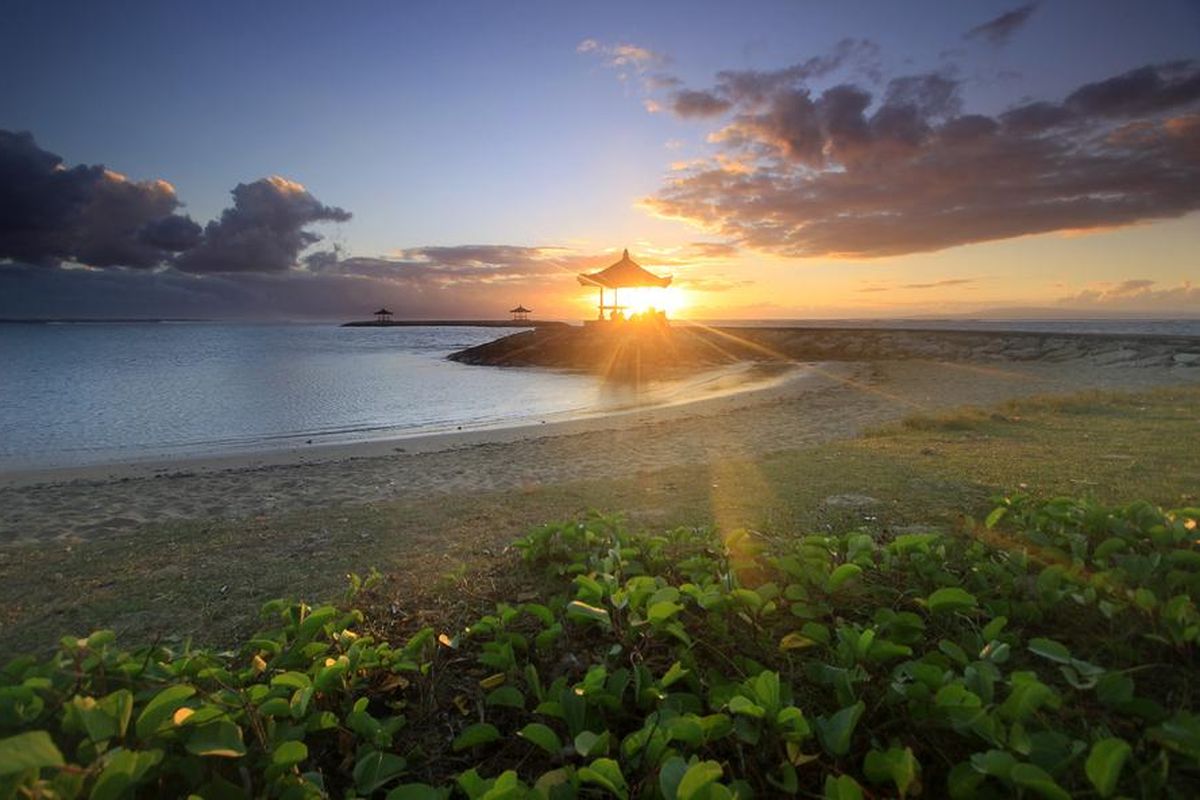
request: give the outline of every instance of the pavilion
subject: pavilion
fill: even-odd
[[[384,307],[382,307],[374,313],[374,315],[378,323],[382,324],[391,323],[392,312]]]
[[[598,319],[604,320],[608,311],[610,319],[616,319],[627,308],[619,304],[619,288],[635,288],[650,287],[665,288],[671,284],[672,276],[660,277],[648,271],[632,260],[626,248],[621,260],[597,272],[578,275],[578,280],[581,285],[598,287],[600,291],[599,298]],[[606,304],[604,289],[612,289],[612,304]]]
[[[532,310],[526,308],[522,305],[519,305],[508,312],[512,315],[512,320],[517,321],[527,321]]]

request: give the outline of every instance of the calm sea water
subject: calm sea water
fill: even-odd
[[[520,424],[609,412],[641,403],[677,402],[709,391],[720,380],[700,377],[694,383],[652,386],[635,395],[589,376],[541,370],[491,369],[446,362],[445,355],[511,332],[484,328],[341,328],[334,325],[193,323],[72,324],[0,325],[0,471],[258,451],[321,444]],[[796,320],[793,324],[1012,330],[1200,335],[1200,321],[1056,321]]]
[[[480,368],[445,361],[446,354],[512,332],[486,328],[342,328],[332,325],[168,323],[76,324],[0,325],[0,470],[245,452],[317,444],[536,422],[542,419],[602,412],[630,403],[632,399],[588,376],[547,371]]]

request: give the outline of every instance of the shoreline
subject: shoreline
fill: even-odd
[[[1198,383],[1200,370],[1094,364],[1086,361],[976,364],[913,360],[816,363],[769,387],[673,406],[663,406],[585,419],[486,431],[467,431],[404,441],[329,448],[316,459],[310,451],[246,460],[164,465],[161,470],[110,467],[48,477],[29,473],[0,483],[0,548],[51,542],[114,541],[125,534],[174,526],[245,525],[290,514],[356,514],[393,501],[446,502],[507,492],[522,495],[609,479],[641,479],[667,469],[701,465],[717,477],[729,464],[857,437],[915,414],[939,413],[967,406],[988,407],[1031,396],[1074,394],[1086,391],[1139,391]]]
[[[547,419],[526,418],[468,427],[457,426],[457,430],[430,430],[429,426],[388,435],[349,441],[257,447],[220,453],[186,453],[115,459],[93,463],[7,468],[0,466],[0,489],[66,484],[100,485],[134,479],[173,477],[344,462],[360,459],[384,458],[400,454],[422,454],[581,432],[608,425],[609,418],[671,410],[673,414],[687,414],[690,407],[701,406],[697,411],[703,413],[707,404],[720,403],[723,409],[739,403],[739,396],[779,390],[810,375],[803,365],[768,365],[739,363],[691,374],[690,381],[680,378],[650,389],[651,399],[610,407],[599,407],[579,412],[565,411],[545,415]],[[672,399],[669,390],[682,391],[702,383],[721,384],[702,397]]]

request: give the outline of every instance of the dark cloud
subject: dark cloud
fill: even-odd
[[[559,248],[544,248],[498,245],[463,245],[404,249],[389,257],[354,257],[341,259],[334,253],[326,251],[315,253],[304,260],[313,272],[380,278],[406,285],[436,288],[471,285],[475,286],[532,282],[557,274],[571,275],[598,265],[597,257],[583,255]]]
[[[180,205],[172,185],[162,180],[136,182],[100,165],[66,167],[60,157],[38,147],[31,133],[0,130],[0,259],[18,260],[51,267],[68,260],[98,267],[119,266],[137,268],[158,267],[194,239],[195,222],[173,213]]]
[[[735,104],[751,106],[768,101],[777,91],[797,88],[809,81],[825,77],[841,69],[849,69],[877,82],[880,78],[879,46],[871,40],[847,38],[838,42],[828,54],[815,56],[782,69],[769,71],[745,70],[722,71],[717,73],[715,93]]]
[[[300,184],[276,175],[246,184],[240,184],[233,190],[234,206],[224,211],[219,219],[209,222],[198,245],[179,256],[174,263],[179,270],[200,273],[225,272],[282,272],[295,267],[301,251],[321,240],[320,236],[304,229],[309,225],[320,222],[349,220],[352,215],[342,209],[323,205]]]
[[[300,184],[275,176],[235,187],[234,205],[203,229],[189,217],[174,213],[181,205],[171,184],[162,180],[134,181],[101,165],[66,167],[62,158],[38,147],[31,134],[0,131],[0,259],[54,268],[67,261],[95,268],[155,269],[170,266],[189,272],[277,272],[295,268],[300,252],[322,238],[304,229],[315,222],[349,220],[349,212],[321,204]]]
[[[682,90],[674,93],[671,100],[671,110],[677,115],[684,118],[698,118],[718,116],[729,110],[733,106],[731,102],[711,92],[688,90]]]
[[[981,38],[996,46],[1006,44],[1013,35],[1026,24],[1038,6],[1039,2],[1031,2],[1008,11],[994,18],[971,29],[964,34],[964,38],[969,39]]]
[[[725,73],[718,75],[717,90],[734,102],[732,118],[712,135],[720,154],[679,173],[644,204],[658,214],[696,223],[732,242],[794,256],[876,257],[937,250],[957,245],[1060,230],[1104,228],[1178,216],[1200,208],[1200,64],[1181,62],[1147,67],[1078,88],[1064,102],[1034,101],[995,116],[963,113],[956,78],[944,72],[900,77],[888,82],[879,102],[863,87],[844,83],[816,95],[802,84],[775,77],[749,82],[734,93]]]
[[[1143,67],[1106,80],[1085,85],[1068,96],[1064,104],[1065,109],[1079,116],[1131,117],[1163,111],[1200,100],[1200,71],[1194,62],[1175,62],[1169,64]]]

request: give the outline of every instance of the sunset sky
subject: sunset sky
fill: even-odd
[[[125,316],[332,319],[360,316],[382,304],[407,317],[496,317],[520,302],[547,318],[588,317],[595,298],[571,276],[616,261],[625,246],[646,268],[675,276],[681,315],[702,318],[862,317],[986,313],[1200,315],[1200,5],[1195,2],[784,2],[68,3],[13,0],[0,34],[0,317]]]

